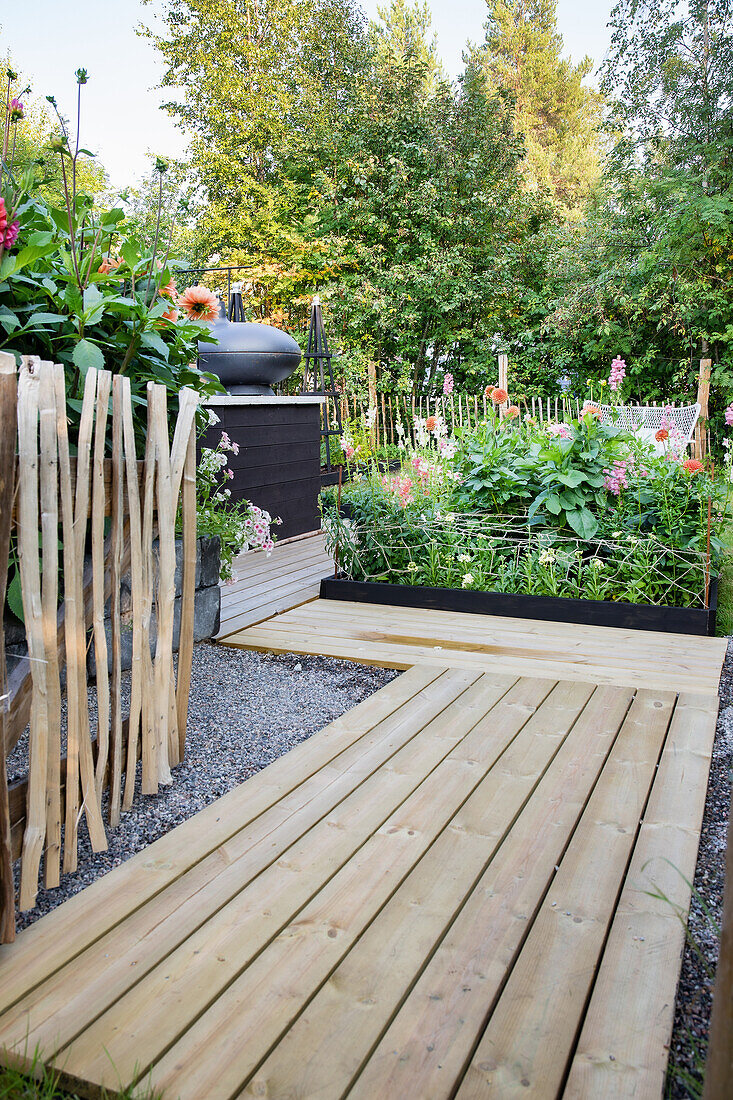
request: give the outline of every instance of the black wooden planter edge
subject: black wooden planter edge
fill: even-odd
[[[649,605],[607,601],[596,601],[559,597],[549,597],[422,586],[406,586],[375,582],[357,582],[341,577],[321,579],[320,598],[327,599],[500,616],[656,631],[702,636],[715,634],[717,599],[717,578],[711,578],[709,608],[680,608],[667,605]]]

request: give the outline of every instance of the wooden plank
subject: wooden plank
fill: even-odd
[[[137,475],[136,448],[132,416],[130,379],[123,375],[122,387],[123,447],[129,515],[129,533],[131,596],[133,628],[129,717],[124,791],[122,804],[124,809],[130,809],[134,799],[137,763],[139,752],[144,670],[143,665],[143,606],[144,600],[143,583],[142,519],[139,481]]]
[[[153,665],[154,685],[154,723],[157,748],[158,782],[166,786],[172,782],[171,765],[177,763],[178,733],[170,728],[170,687],[173,676],[172,656],[175,585],[174,506],[169,444],[165,386],[153,384],[149,392],[149,400],[152,404],[152,422],[155,445],[156,479],[156,500],[159,519],[158,530],[158,573],[156,597],[156,620],[157,630],[155,656]]]
[[[15,484],[14,472],[17,435],[17,372],[14,355],[0,351],[0,607],[4,607],[6,593],[11,521]],[[12,843],[8,797],[6,760],[8,735],[7,726],[8,705],[4,631],[0,631],[0,943],[11,943],[15,936],[15,896],[12,862]]]
[[[119,825],[121,813],[122,785],[122,759],[121,638],[120,585],[123,535],[122,518],[124,490],[123,443],[123,377],[117,374],[113,380],[112,394],[113,402],[112,431],[113,503],[110,532],[110,548],[109,565],[111,592],[110,597],[110,622],[112,667],[110,681],[110,746],[109,769],[109,820],[112,827]]]
[[[46,657],[47,706],[46,711],[46,836],[44,852],[44,884],[47,889],[57,887],[60,881],[61,837],[61,799],[60,776],[61,740],[61,692],[57,643],[57,614],[59,599],[58,536],[59,532],[58,483],[57,415],[55,396],[54,367],[51,362],[41,362],[40,367],[39,400],[39,421],[40,453],[39,458],[42,558],[41,586],[43,644]]]
[[[450,823],[356,943],[338,965],[250,1079],[240,1095],[343,1095],[404,993],[499,846],[586,705],[594,689],[585,685],[561,684],[557,685],[505,750],[497,764],[478,783]],[[477,755],[467,739],[454,754],[454,758],[481,760],[481,739],[489,735],[499,707],[494,709],[477,725],[469,738],[478,738]],[[329,913],[329,919],[343,927],[337,911]],[[293,989],[287,991],[284,1000],[295,1000]]]
[[[95,776],[96,798],[101,801],[102,777],[107,767],[109,748],[110,724],[110,693],[108,663],[108,651],[105,628],[105,540],[104,536],[105,520],[104,462],[106,443],[108,412],[112,380],[111,372],[102,370],[98,372],[92,472],[92,508],[91,533],[93,604],[93,643],[96,677],[97,707],[97,734],[98,752]]]
[[[346,755],[384,721],[408,705],[441,675],[437,669],[413,668],[263,770],[117,868],[113,874],[104,876],[26,930],[15,944],[0,948],[0,1008],[4,1011],[155,896],[277,803],[332,763],[341,771],[353,766],[354,760]]]
[[[302,553],[295,557],[291,557],[284,554],[275,559],[275,551],[267,564],[251,571],[235,564],[237,579],[233,585],[227,585],[222,590],[222,599],[224,606],[235,605],[243,593],[245,597],[251,592],[260,587],[266,587],[274,578],[285,583],[292,577],[305,573],[323,570],[319,576],[329,576],[333,571],[333,560],[317,547],[306,554]]]
[[[629,709],[632,690],[607,687],[597,689],[519,817],[508,822],[512,829],[494,856],[487,850],[487,865],[445,937],[426,953],[427,965],[399,976],[401,990],[394,984],[393,1005],[386,999],[381,1018],[364,1025],[373,1031],[367,1053],[373,1051],[354,1087],[359,1096],[447,1095],[461,1076],[488,1013],[501,988],[590,793]],[[370,975],[356,956],[345,984],[333,983],[339,1010],[348,1013],[374,994],[378,1006],[382,1003],[378,985],[381,967]],[[343,1046],[329,1055],[324,1047],[321,1052],[337,1074],[353,1076],[365,1060]],[[467,815],[467,827],[480,830],[480,822]],[[321,1072],[309,1062],[308,1070],[319,1078]]]
[[[273,602],[261,605],[242,613],[236,617],[225,622],[215,640],[225,643],[230,633],[254,626],[286,612],[292,608],[315,600],[318,596],[318,583],[305,587],[299,587],[288,596],[283,596]]]
[[[345,628],[338,634],[326,634],[327,624],[314,623],[312,630],[296,629],[292,624],[290,611],[278,618],[227,637],[225,644],[240,648],[279,652],[314,653],[388,667],[405,668],[414,663],[438,664],[480,669],[495,668],[500,659],[502,670],[520,675],[551,676],[560,679],[573,679],[596,684],[616,684],[620,686],[652,686],[660,690],[702,690],[712,694],[716,692],[718,674],[717,667],[711,674],[687,673],[666,661],[657,671],[637,670],[630,661],[628,668],[613,669],[602,663],[594,666],[557,658],[509,656],[499,645],[487,653],[470,650],[446,649],[442,646],[410,645],[371,640],[351,640]],[[319,606],[319,600],[306,607],[309,613]]]
[[[147,423],[145,457],[145,478],[142,502],[142,628],[142,700],[141,731],[142,747],[141,790],[143,794],[155,794],[158,790],[158,737],[156,731],[156,707],[154,697],[155,687],[150,642],[151,615],[154,598],[154,569],[153,548],[156,469],[156,433],[153,404],[153,382],[147,384]]]
[[[678,700],[656,777],[593,990],[564,1094],[566,1100],[588,1097],[611,1100],[617,1097],[656,1098],[663,1096],[678,974],[685,937],[684,924],[690,904],[690,890],[685,879],[693,881],[718,707],[705,696],[683,695]]]
[[[637,692],[616,747],[603,770],[602,781],[594,792],[494,1011],[476,1049],[456,1095],[459,1100],[493,1095],[503,1097],[526,1096],[528,1089],[545,1096],[556,1096],[564,1077],[607,932],[674,707],[673,693]]]
[[[319,602],[319,615],[324,622],[354,624],[356,608],[359,627],[370,631],[387,633],[387,637],[411,636],[417,629],[424,636],[428,623],[431,641],[464,646],[470,640],[478,649],[500,644],[521,648],[529,646],[536,652],[556,652],[558,644],[580,661],[597,659],[600,655],[612,663],[625,661],[619,650],[622,644],[647,666],[652,668],[661,655],[670,656],[670,647],[683,668],[707,666],[712,653],[723,657],[725,644],[721,638],[685,637],[684,652],[675,653],[680,647],[680,635],[647,631],[629,631],[618,628],[595,627],[484,615],[329,601]]]
[[[284,578],[278,575],[270,578],[268,583],[260,583],[255,587],[240,593],[236,600],[225,600],[222,613],[226,616],[225,621],[231,617],[240,615],[257,607],[276,602],[279,598],[286,597],[304,587],[319,587],[324,568],[328,568],[328,563],[324,565],[317,565],[295,573],[290,573]]]
[[[506,633],[518,633],[522,636],[531,636],[537,639],[538,644],[550,638],[568,642],[575,650],[595,645],[601,652],[615,651],[620,645],[627,643],[643,650],[653,649],[660,653],[671,646],[680,646],[682,636],[673,633],[652,631],[638,631],[615,627],[604,627],[511,617],[472,614],[430,609],[414,609],[384,605],[355,603],[348,601],[327,600],[320,603],[319,614],[347,617],[353,617],[356,608],[367,622],[373,617],[395,623],[408,616],[430,622],[437,635],[462,623],[464,629],[495,638]],[[714,654],[719,654],[726,645],[723,639],[707,637],[684,637],[685,647],[689,642],[693,650],[710,651]]]
[[[192,667],[194,632],[194,617],[197,521],[196,514],[196,441],[193,423],[189,430],[186,459],[183,469],[183,487],[181,513],[182,517],[183,563],[182,592],[176,694],[177,720],[179,743],[179,760],[184,758]]]
[[[185,1098],[212,1094],[215,1087],[234,1092],[352,945],[454,817],[464,800],[494,767],[516,740],[525,741],[524,728],[551,688],[552,681],[520,681],[499,700],[496,681],[488,694],[480,680],[459,704],[462,710],[475,709],[474,718],[461,714],[461,725],[474,723],[453,749],[354,855],[297,916],[185,1034],[178,1048],[173,1047],[152,1070],[151,1079],[157,1087]],[[221,1051],[226,1048],[240,1052],[222,1068]],[[421,736],[421,744],[426,745],[427,729]]]
[[[93,851],[106,851],[107,844],[99,799],[96,794],[94,763],[91,744],[87,689],[86,658],[86,634],[87,612],[84,599],[87,591],[93,599],[93,584],[84,585],[84,562],[90,489],[90,466],[97,371],[91,367],[86,374],[81,414],[77,438],[77,476],[74,505],[74,520],[68,535],[71,551],[68,573],[64,558],[66,582],[71,575],[71,605],[75,618],[70,631],[66,634],[67,684],[69,723],[67,734],[67,765],[63,871],[69,872],[77,869],[77,832],[79,817],[79,778],[81,782],[82,803]],[[56,375],[57,407],[66,415],[64,375],[61,368]],[[69,437],[63,427],[66,443]],[[69,601],[65,591],[67,610]],[[65,518],[65,543],[67,538]],[[93,616],[93,606],[88,611]]]
[[[288,617],[288,625],[313,628],[326,635],[344,634],[353,641],[383,641],[393,644],[433,643],[431,648],[456,652],[492,652],[513,650],[539,658],[545,656],[557,658],[558,647],[575,662],[593,667],[608,663],[623,668],[641,666],[652,670],[661,662],[673,662],[683,673],[704,672],[712,681],[719,672],[725,653],[725,643],[722,639],[702,638],[685,638],[683,648],[677,635],[632,632],[607,628],[582,628],[569,625],[424,610],[389,608],[374,608],[367,605],[320,600],[315,607]],[[543,627],[560,626],[562,630],[546,631]],[[604,640],[605,629],[610,635]]]
[[[40,360],[34,357],[25,357],[21,366],[18,389],[18,441],[20,470],[18,552],[20,566],[24,617],[33,685],[29,747],[29,785],[21,867],[19,903],[22,910],[34,908],[38,885],[38,877],[46,830],[47,728],[48,693],[44,641],[41,578],[38,538],[39,502],[38,412],[39,404],[39,374]]]
[[[220,909],[175,951],[157,965],[144,982],[140,981],[57,1056],[66,1072],[101,1083],[109,1079],[110,1061],[101,1055],[100,1036],[120,1078],[127,1081],[148,1067],[210,1003],[321,888],[440,763],[478,720],[482,696],[505,693],[512,680],[487,677],[472,690],[470,686],[477,678],[472,673],[450,670],[418,699],[392,741],[385,744],[391,766],[385,767],[384,749],[377,766],[356,789],[316,823],[291,849]],[[52,1037],[39,1034],[44,1050]],[[109,1004],[109,992],[102,989],[103,1004]],[[418,709],[424,715],[414,722]],[[53,1024],[58,1033],[58,1015]]]
[[[314,584],[333,571],[333,564],[324,556],[305,563],[298,563],[286,569],[273,568],[271,572],[254,578],[241,579],[234,587],[224,586],[222,590],[222,610],[227,615],[235,614],[250,605],[265,601],[268,594],[277,589],[282,589],[304,580]]]

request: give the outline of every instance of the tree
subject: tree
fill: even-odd
[[[208,201],[198,227],[202,256],[236,247],[254,262],[279,257],[283,224],[294,226],[293,195],[282,164],[302,152],[312,131],[327,132],[341,111],[347,111],[354,71],[361,63],[362,20],[347,0],[168,0],[164,16],[167,35],[148,33],[168,64],[162,85],[183,88],[183,98],[173,99],[166,106],[191,137],[191,161]]]
[[[563,216],[575,219],[579,218],[600,172],[600,96],[582,83],[592,69],[592,60],[587,56],[577,65],[561,57],[563,42],[556,25],[556,0],[488,0],[489,10],[485,41],[479,52],[491,87],[507,89],[515,98],[516,130],[525,138],[526,156],[522,169],[526,187],[545,189],[551,194]]]

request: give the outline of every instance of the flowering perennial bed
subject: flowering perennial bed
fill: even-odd
[[[470,430],[450,436],[443,409],[417,423],[417,446],[411,447],[398,425],[404,461],[398,471],[358,473],[343,492],[340,510],[334,492],[326,490],[321,498],[325,530],[344,577],[352,581],[411,587],[702,610],[710,606],[721,543],[716,533],[727,520],[731,464],[717,480],[700,462],[685,456],[682,439],[669,418],[664,420],[653,445],[616,425],[601,423],[598,408],[588,403],[577,420],[539,425],[512,404]],[[508,396],[504,390],[489,389],[495,405],[506,406]],[[621,362],[615,362],[612,374],[617,388],[623,379]]]

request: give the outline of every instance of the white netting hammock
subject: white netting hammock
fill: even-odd
[[[676,407],[663,406],[599,405],[605,423],[613,423],[636,434],[642,439],[652,444],[659,454],[665,450],[665,444],[656,440],[655,435],[665,422],[672,425],[680,431],[684,439],[684,447],[688,446],[692,440],[701,408],[699,402],[691,405]]]

